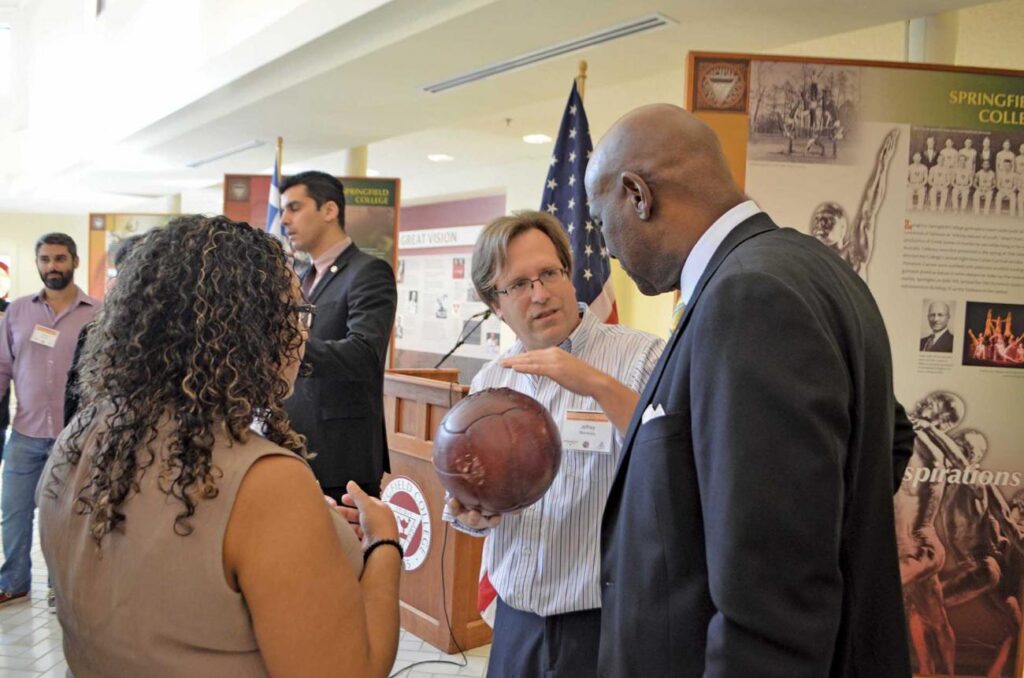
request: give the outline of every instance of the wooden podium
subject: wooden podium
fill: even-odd
[[[442,521],[444,490],[437,478],[432,465],[432,442],[439,423],[450,408],[467,394],[468,387],[457,383],[458,369],[390,369],[385,372],[384,400],[391,469],[382,481],[382,496],[395,511],[399,521],[401,538],[406,551],[406,570],[402,576],[400,595],[401,627],[449,654],[457,651],[456,643],[465,650],[491,642],[491,629],[478,615],[476,603],[483,540],[459,532]]]

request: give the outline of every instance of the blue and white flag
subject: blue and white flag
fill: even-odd
[[[292,248],[281,222],[282,209],[281,204],[280,181],[280,157],[275,159],[274,169],[269,188],[267,216],[265,228],[266,232],[274,236],[280,241],[287,252],[291,252]]]

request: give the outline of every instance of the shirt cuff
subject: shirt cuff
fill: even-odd
[[[486,537],[490,530],[490,528],[479,529],[470,527],[459,522],[446,503],[445,504],[442,514],[442,520],[452,525],[456,530],[469,535],[479,537]],[[448,492],[445,496],[446,502],[448,497]]]

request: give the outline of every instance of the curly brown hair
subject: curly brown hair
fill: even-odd
[[[183,535],[191,534],[190,518],[196,513],[197,500],[216,498],[219,471],[212,463],[211,454],[216,433],[244,443],[254,418],[261,421],[265,438],[306,458],[304,439],[292,429],[282,404],[291,389],[283,374],[284,366],[299,359],[304,334],[294,304],[295,279],[279,241],[261,231],[223,217],[185,216],[147,234],[124,264],[84,345],[81,375],[83,405],[58,449],[50,484],[60,483],[56,467],[80,463],[84,437],[98,415],[99,432],[90,446],[91,481],[79,491],[75,506],[79,514],[91,514],[91,532],[97,543],[126,520],[121,506],[156,458],[152,445],[160,427],[171,431],[167,456],[158,469],[160,489],[184,505],[174,521],[174,532]]]

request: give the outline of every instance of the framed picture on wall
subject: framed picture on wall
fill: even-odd
[[[113,255],[122,240],[131,236],[145,233],[153,228],[164,225],[176,214],[128,213],[90,213],[89,218],[89,248],[88,291],[91,296],[98,299],[104,296],[110,279],[117,274],[112,263]]]

